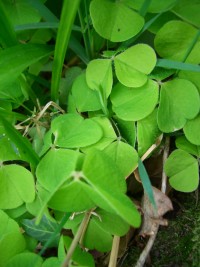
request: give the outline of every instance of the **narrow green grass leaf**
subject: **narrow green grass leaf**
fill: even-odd
[[[153,206],[156,207],[156,205],[154,197],[151,183],[147,172],[142,161],[140,160],[142,159],[139,159],[138,164],[138,168],[140,176],[143,186],[145,192],[146,192],[149,199]]]
[[[4,50],[0,52],[0,84],[3,89],[3,86],[9,84],[15,80],[27,67],[41,59],[45,57],[50,55],[52,53],[53,49],[51,46],[35,44],[21,44],[19,45],[13,46]]]
[[[65,2],[64,0],[62,11],[60,23],[57,36],[56,43],[53,66],[52,77],[51,98],[54,102],[58,100],[58,93],[60,80],[61,76],[62,68],[66,52],[66,51],[71,33],[73,23],[80,3],[80,0],[66,0]]]
[[[15,45],[18,43],[13,27],[4,9],[2,2],[0,2],[0,25],[1,29],[0,34],[0,42],[3,47],[7,47]]]
[[[40,256],[42,256],[45,251],[53,242],[56,238],[57,236],[61,231],[64,225],[65,225],[71,214],[72,213],[66,213],[63,217],[60,223],[57,227],[54,232],[48,240],[44,245],[42,249],[39,253]]]
[[[139,11],[139,14],[144,17],[147,12],[149,7],[151,3],[151,0],[144,0],[144,1]]]
[[[0,115],[0,120],[5,130],[5,133],[11,140],[15,145],[22,159],[28,162],[35,168],[39,161],[39,158],[37,154],[36,154],[28,140],[24,137],[8,122],[3,118],[1,114]]]
[[[59,26],[59,22],[39,22],[37,23],[31,23],[20,25],[15,25],[14,27],[15,31],[29,30],[32,29],[57,29]],[[81,28],[78,26],[77,25],[73,25],[72,30],[81,32]]]
[[[196,72],[200,72],[200,66],[195,64],[185,63],[177,61],[166,59],[158,59],[157,62],[156,66],[159,67],[168,68],[170,69],[183,70]]]
[[[59,22],[58,18],[39,0],[28,0],[29,4],[38,10],[40,14],[46,21],[53,22]]]

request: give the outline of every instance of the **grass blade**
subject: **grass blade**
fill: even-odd
[[[1,27],[0,36],[0,43],[1,43],[3,47],[9,47],[18,44],[14,30],[12,25],[4,9],[2,2],[0,2],[0,29]]]
[[[153,206],[156,207],[156,205],[154,197],[152,188],[150,180],[143,163],[139,158],[138,167],[138,169],[142,183],[144,190],[147,194],[148,197]]]
[[[17,131],[8,121],[4,119],[2,115],[0,113],[0,121],[2,124],[4,128],[6,136],[10,138],[10,139],[15,145],[22,159],[23,160],[29,163],[35,168],[39,161],[39,157],[38,156],[33,149],[30,142]]]
[[[58,93],[61,75],[62,69],[63,64],[66,52],[70,37],[72,28],[74,21],[80,2],[80,0],[65,0],[63,4],[60,23],[57,36],[56,43],[54,58],[52,76],[51,98],[55,103],[58,99]]]
[[[158,59],[157,62],[156,66],[158,67],[169,68],[167,69],[183,70],[196,72],[200,72],[200,66],[195,64],[185,63],[177,61],[175,61],[167,59]]]
[[[3,89],[3,86],[8,84],[14,81],[27,67],[41,59],[52,54],[53,50],[52,46],[33,44],[21,44],[19,45],[10,47],[0,52],[0,85]]]

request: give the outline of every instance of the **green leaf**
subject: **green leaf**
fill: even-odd
[[[34,180],[32,175],[30,171],[29,171],[23,167],[18,165],[13,164],[11,165],[0,166],[0,208],[3,209],[10,209],[18,207],[24,203],[25,202],[29,203],[33,201],[35,197],[35,189]],[[27,192],[27,188],[29,189]]]
[[[164,58],[169,59],[180,61],[183,61],[188,50],[194,39],[197,34],[197,29],[196,29],[192,26],[182,21],[178,21],[174,20],[167,23],[160,29],[156,35],[154,43],[155,44],[155,48],[159,55]],[[194,47],[189,56],[187,60],[187,62],[194,63],[198,64],[200,61],[200,40],[199,40]]]
[[[7,47],[15,45],[18,43],[15,32],[14,31],[13,26],[10,21],[10,17],[8,16],[6,11],[2,2],[0,2],[0,14],[1,12],[0,21],[1,28],[0,35],[0,42],[3,47]]]
[[[32,7],[28,2],[27,0],[15,0],[14,2],[5,0],[2,0],[3,4],[7,12],[8,15],[9,13],[9,17],[11,20],[13,25],[26,24],[26,23],[39,22],[39,21],[41,18],[41,17],[37,9]]]
[[[117,122],[116,125],[118,128],[122,137],[132,146],[135,147],[136,136],[136,132],[135,123],[134,121],[128,121],[122,120],[115,116],[114,119]]]
[[[139,33],[142,28],[144,24],[144,19],[137,13],[132,9],[127,6],[122,2],[113,2],[106,0],[92,0],[90,7],[90,12],[93,24],[95,29],[99,35],[113,42],[121,42],[129,39]]]
[[[104,149],[104,151],[109,157],[113,159],[113,160],[119,168],[120,171],[124,177],[124,178],[129,176],[135,169],[137,167],[138,161],[138,155],[135,149],[129,145],[123,142],[119,141],[116,141],[114,142]]]
[[[182,1],[177,3],[175,7],[173,8],[173,12],[177,15],[182,19],[198,27],[200,27],[200,19],[198,11],[200,10],[200,4],[198,0],[189,0],[191,1],[186,0],[182,0]]]
[[[137,124],[137,136],[138,148],[138,152],[139,156],[143,156],[146,151],[154,144],[161,133],[158,127],[157,120],[157,109],[155,109],[151,114],[142,120],[138,121]]]
[[[102,135],[102,130],[100,126],[92,120],[90,119],[86,119],[84,120],[80,115],[76,114],[64,114],[66,115],[61,115],[52,121],[51,128],[52,131],[55,137],[54,143],[58,146],[63,147],[69,148],[84,147],[95,143],[101,139]]]
[[[200,157],[200,146],[197,146],[191,143],[187,140],[185,136],[181,136],[176,139],[176,147],[189,153],[198,157]]]
[[[66,52],[70,37],[72,29],[72,27],[80,2],[80,0],[64,0],[63,4],[60,22],[56,40],[56,44],[55,49],[53,67],[52,74],[51,93],[51,97],[53,101],[57,101],[59,96],[58,95],[59,87],[61,76],[62,69]]]
[[[37,167],[36,171],[37,181],[46,189],[51,192],[53,192],[59,189],[61,185],[69,179],[73,171],[75,170],[77,161],[79,154],[79,152],[71,150],[63,149],[56,149],[54,148],[49,151],[41,160]]]
[[[150,2],[149,9],[148,7],[148,12],[154,13],[158,13],[164,11],[168,11],[166,10],[170,9],[176,4],[177,0],[167,0],[169,1],[161,0],[152,0],[147,2]],[[140,10],[142,5],[144,1],[138,0],[130,1],[132,0],[123,0],[126,4],[126,2],[128,3],[130,2],[133,9]]]
[[[147,81],[148,77],[146,76],[152,71],[156,64],[156,55],[153,49],[149,46],[145,44],[138,44],[136,45],[131,47],[115,57],[114,60],[116,75],[119,81],[126,86],[131,87],[140,87],[144,85]]]
[[[74,263],[77,263],[74,265],[80,266],[95,267],[95,263],[93,258],[91,254],[83,250],[79,247],[77,246],[71,258]],[[62,236],[61,239],[63,239],[64,245],[67,251],[69,250],[72,240],[70,237],[66,236]]]
[[[77,77],[73,84],[71,94],[70,96],[73,100],[76,108],[79,113],[89,111],[94,111],[99,110],[101,109],[101,105],[97,92],[94,91],[89,88],[86,82],[86,77],[85,73]],[[70,109],[70,105],[71,101],[69,98],[69,105],[68,109]]]
[[[7,267],[24,267],[22,266],[31,267],[42,267],[43,265],[42,266],[43,259],[41,257],[34,253],[28,252],[23,252],[25,253],[21,253],[17,255],[16,255],[9,260],[6,266]]]
[[[2,267],[6,266],[7,262],[15,255],[24,251],[26,246],[25,241],[23,236],[20,232],[20,229],[17,223],[13,220],[8,217],[6,213],[1,210],[0,211],[0,220],[1,224],[0,233],[0,250],[4,253],[0,253],[0,266]]]
[[[155,81],[149,80],[145,85],[139,88],[129,88],[119,83],[114,87],[111,96],[111,101],[113,105],[113,109],[114,111],[120,119],[127,121],[135,121],[140,120],[144,118],[150,114],[154,109],[158,101],[158,85]]]
[[[19,154],[22,160],[26,161],[33,165],[34,167],[38,164],[39,158],[37,154],[34,151],[31,145],[28,140],[24,137],[8,122],[0,115],[0,122],[1,122],[3,126],[5,131],[5,135],[8,136],[13,144],[13,147],[17,154]]]
[[[41,59],[50,55],[53,51],[52,47],[46,45],[32,44],[21,44],[19,45],[13,46],[2,51],[0,51],[0,85],[2,88],[6,85],[10,84],[29,66]]]
[[[180,71],[178,74],[179,78],[186,79],[192,82],[197,88],[199,92],[200,95],[200,77],[199,73],[196,73],[191,71]],[[199,71],[200,73],[200,66],[196,65],[199,67]]]
[[[155,208],[156,206],[156,205],[153,192],[151,183],[147,172],[142,161],[139,159],[138,165],[138,169],[142,183],[144,189],[150,201],[154,206]]]
[[[191,120],[188,120],[185,125],[183,129],[184,132],[186,137],[189,141],[190,142],[195,145],[200,145],[200,138],[199,134],[200,130],[200,113],[198,116]]]
[[[101,128],[103,132],[103,135],[101,139],[96,143],[90,146],[86,147],[85,146],[82,150],[84,153],[88,151],[88,150],[92,148],[96,148],[100,150],[102,150],[105,148],[115,140],[117,139],[117,136],[109,119],[103,116],[99,117],[92,117],[91,120],[97,123]]]
[[[21,221],[23,228],[28,235],[34,238],[39,241],[43,244],[49,240],[56,230],[56,229],[58,226],[59,225],[55,222],[49,219],[44,215],[38,225],[35,224],[36,219],[31,219],[33,220],[28,219],[24,219]],[[58,232],[54,239],[52,244],[50,245],[53,246],[53,247],[58,245],[59,238],[59,234]]]
[[[42,267],[53,267],[51,266],[56,267],[60,267],[61,263],[58,259],[59,258],[54,257],[50,257],[49,259],[48,257],[42,265]]]
[[[101,151],[93,149],[86,156],[83,166],[84,179],[90,186],[85,187],[85,188],[92,199],[96,204],[98,206],[107,211],[115,214],[121,217],[125,221],[137,228],[140,224],[140,215],[131,201],[124,193],[125,189],[125,180],[119,171],[117,167],[113,161],[106,154]]]
[[[175,79],[162,84],[161,89],[160,100],[160,104],[158,110],[158,125],[160,130],[167,133],[176,131],[184,127],[188,119],[192,119],[198,114],[199,110],[200,100],[198,91],[194,85],[190,81],[182,79]]]
[[[101,252],[107,252],[111,250],[112,246],[112,242],[113,238],[111,234],[106,231],[101,224],[102,224],[99,218],[93,219],[91,219],[88,226],[84,236],[83,243],[84,241],[84,246],[90,249],[91,250],[97,250]],[[95,235],[95,239],[94,237]]]
[[[169,178],[169,182],[170,184],[175,190],[183,192],[191,192],[197,189],[199,182],[199,178],[198,161],[192,156],[186,152],[178,149],[178,150],[173,151],[172,153],[167,160],[165,164],[164,169],[166,173]]]
[[[107,97],[110,95],[112,87],[113,82],[112,71],[112,61],[109,59],[97,59],[90,61],[90,62],[87,67],[86,72],[86,80],[89,87],[93,90],[100,91],[102,95]]]
[[[68,184],[64,185],[53,195],[48,203],[48,206],[53,209],[65,212],[78,212],[90,209],[95,207],[94,203],[84,188],[83,177],[82,173],[77,171],[76,173],[75,170],[71,177],[72,181]]]

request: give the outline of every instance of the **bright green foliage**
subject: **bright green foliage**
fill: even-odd
[[[185,136],[181,136],[176,139],[176,147],[185,151],[189,153],[198,157],[200,157],[200,146],[197,146],[191,143],[187,140]]]
[[[177,1],[175,0],[167,0],[169,1],[161,0],[151,0],[150,3],[148,10],[148,12],[154,13],[158,13],[164,11],[165,11],[173,7]],[[133,1],[129,0],[122,0],[126,3],[127,2],[128,4],[131,3],[131,6],[136,9],[138,10],[142,8],[143,2],[144,1],[137,0]]]
[[[45,267],[60,267],[72,251],[68,266],[94,267],[102,257],[93,256],[93,252],[85,252],[86,248],[95,251],[95,255],[101,252],[115,252],[112,246],[114,236],[124,236],[128,231],[130,226],[137,227],[141,225],[141,216],[132,199],[142,199],[143,192],[157,211],[151,182],[154,172],[148,172],[141,158],[145,153],[149,162],[154,169],[154,161],[151,156],[160,158],[169,150],[164,148],[164,140],[177,140],[170,143],[170,154],[163,168],[173,189],[190,193],[198,188],[199,174],[200,139],[199,135],[200,113],[200,38],[199,0],[141,0],[67,0],[63,1],[43,0],[3,0],[0,4],[0,24],[2,29],[0,33],[0,236],[0,267],[22,266]],[[156,144],[156,149],[147,156],[148,149]],[[53,247],[58,256],[54,257],[48,249]],[[137,170],[141,180],[141,186],[136,182]],[[36,254],[40,242],[43,248]],[[140,203],[145,211],[147,203]],[[151,222],[144,216],[147,224]]]
[[[91,254],[87,252],[82,250],[81,248],[77,247],[74,252],[73,256],[72,257],[72,261],[77,264],[79,265],[77,266],[82,266],[95,267],[95,264],[93,258]],[[71,238],[70,238],[66,236],[62,236],[61,238],[61,242],[60,243],[64,245],[63,249],[66,248],[64,249],[68,250],[72,241]]]
[[[169,182],[172,187],[177,190],[183,192],[191,192],[197,189],[199,183],[198,166],[198,161],[192,156],[186,152],[178,149],[173,152],[167,160],[165,164],[164,169],[166,173],[169,177]]]
[[[200,4],[199,0],[181,0],[181,2],[179,1],[177,5],[173,8],[173,12],[181,18],[182,18],[186,21],[192,23],[190,24],[197,26],[195,27],[200,27],[200,18],[199,16]]]
[[[124,41],[134,36],[139,33],[142,28],[144,24],[144,19],[137,13],[127,5],[121,1],[116,2],[112,2],[108,0],[92,0],[90,7],[91,16],[94,27],[98,34],[107,39],[113,42],[119,42]]]
[[[167,133],[179,130],[179,129],[183,128],[187,121],[187,120],[192,119],[197,115],[199,111],[200,101],[199,95],[197,90],[195,86],[190,81],[182,79],[174,79],[174,80],[163,83],[161,87],[160,104],[158,110],[158,125],[160,130]]]
[[[103,95],[101,96],[107,97],[110,95],[112,87],[113,82],[112,71],[112,61],[109,59],[97,59],[90,61],[90,62],[87,67],[86,72],[86,77],[87,83],[91,90],[92,89],[98,91]]]
[[[187,23],[180,21],[178,21],[174,20],[167,23],[160,29],[156,35],[155,40],[155,48],[159,55],[164,58],[176,60],[180,61],[184,60],[185,55],[187,52],[191,44],[197,33],[197,29],[194,28],[194,27]],[[187,60],[188,62],[193,63],[199,63],[200,59],[200,41],[198,41],[194,47],[192,51]]]
[[[0,51],[0,87],[1,85],[0,91],[3,86],[7,85],[16,80],[16,79],[27,67],[41,59],[48,56],[52,53],[53,49],[52,47],[46,45],[32,44],[21,44],[19,45],[13,46],[2,51]]]
[[[99,117],[92,117],[91,120],[92,120],[98,124],[101,128],[103,132],[103,135],[101,139],[96,143],[88,147],[82,149],[83,152],[87,152],[88,149],[93,148],[97,148],[101,150],[102,150],[105,148],[115,140],[117,139],[117,136],[109,119],[103,116]]]
[[[84,147],[95,143],[101,139],[102,135],[102,130],[100,126],[92,120],[90,119],[86,119],[84,120],[80,115],[76,114],[68,114],[60,116],[53,120],[51,128],[53,133],[55,137],[54,144],[61,147],[72,148],[80,147]]]
[[[137,88],[129,88],[119,83],[114,87],[111,96],[111,100],[113,105],[113,109],[119,118],[128,121],[133,121],[140,120],[144,118],[150,114],[154,109],[158,101],[158,85],[155,81],[149,80],[146,84],[141,87]]]
[[[119,166],[121,172],[124,177],[128,177],[135,169],[137,167],[138,161],[138,155],[135,149],[129,145],[123,142],[119,141],[115,141],[107,147],[104,151],[104,152],[116,162],[117,166]]]
[[[71,94],[69,97],[68,102],[69,100],[68,107],[69,113],[71,109],[72,111],[72,100],[78,112],[82,112],[99,110],[101,109],[101,105],[100,100],[96,91],[90,89],[86,81],[86,76],[85,74],[81,74],[81,75],[77,77],[73,84],[71,92]]]
[[[14,256],[24,251],[26,246],[24,238],[20,231],[18,224],[13,220],[8,217],[7,214],[0,210],[0,220],[1,224],[0,233],[0,248],[3,253],[0,253],[0,266],[2,267],[6,266],[7,262]]]
[[[0,208],[3,209],[12,209],[18,207],[24,203],[25,202],[29,203],[33,201],[35,197],[35,193],[34,182],[33,177],[30,171],[19,165],[13,164],[9,165],[5,165],[0,167]],[[26,189],[28,188],[29,190]]]
[[[12,1],[2,0],[2,2],[7,13],[8,15],[9,13],[9,18],[11,21],[13,25],[17,25],[29,23],[38,22],[40,21],[41,17],[37,9],[33,8],[29,3],[27,0],[17,0],[13,2]]]
[[[32,253],[28,252],[24,252],[24,253],[19,254],[15,256],[9,260],[6,266],[7,267],[18,267],[22,266],[31,267],[40,267],[44,266],[42,264],[43,260],[39,255]]]
[[[157,109],[155,109],[150,115],[143,119],[137,122],[137,136],[138,148],[138,152],[139,156],[143,156],[143,154],[147,151],[150,146],[154,144],[161,133],[158,127],[157,120]]]
[[[150,46],[143,44],[138,44],[128,49],[114,58],[115,67],[116,75],[119,81],[124,85],[128,87],[140,87],[144,85],[147,81],[148,77],[146,76],[152,71],[156,64],[156,55],[154,51]]]
[[[200,138],[199,134],[200,130],[200,115],[199,115],[192,120],[188,120],[183,129],[184,132],[186,137],[192,144],[196,145],[200,145]]]

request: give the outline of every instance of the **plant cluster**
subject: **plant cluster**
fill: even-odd
[[[191,192],[197,189],[199,182],[200,128],[200,65],[200,21],[199,16],[200,4],[198,0],[151,0],[82,0],[47,1],[43,0],[1,0],[0,5],[0,135],[0,249],[0,267],[29,266],[35,267],[68,266],[95,266],[96,252],[106,253],[112,250],[109,266],[116,266],[116,250],[112,245],[132,227],[137,228],[141,225],[141,213],[133,200],[126,194],[127,188],[126,179],[136,179],[142,184],[146,197],[155,210],[157,205],[156,197],[143,163],[144,158],[151,155],[152,151],[171,137],[175,140],[176,149],[170,154],[163,167],[172,188],[182,192]],[[56,247],[56,257],[46,255],[45,250]]]

